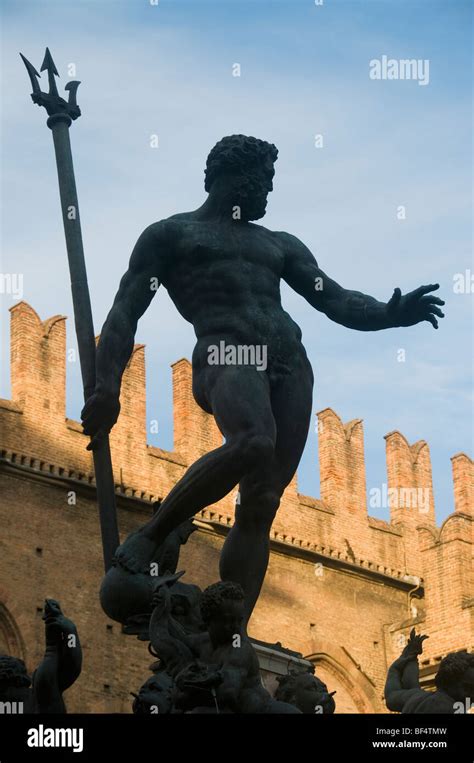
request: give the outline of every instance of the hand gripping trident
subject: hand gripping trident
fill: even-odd
[[[38,80],[40,75],[29,61],[20,53],[29,75],[33,91],[31,97],[34,103],[45,107],[48,115],[47,125],[52,131],[56,158],[60,195],[70,275],[75,323],[84,393],[84,400],[88,399],[95,390],[96,373],[95,364],[95,338],[85,262],[77,196],[69,133],[70,124],[82,114],[75,100],[79,81],[71,81],[64,87],[70,94],[67,102],[59,96],[55,79],[58,73],[48,47],[40,71],[48,70],[49,93],[41,92]],[[113,556],[119,544],[115,499],[115,489],[108,436],[104,437],[93,452],[105,571],[111,566]]]

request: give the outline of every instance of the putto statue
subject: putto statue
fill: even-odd
[[[172,712],[173,706],[173,698],[174,682],[167,672],[163,670],[158,670],[144,683],[140,689],[138,694],[132,693],[135,698],[132,705],[132,709],[135,714],[168,714]]]
[[[172,576],[165,576],[158,581],[153,600],[154,608],[150,624],[151,652],[160,659],[153,667],[154,675],[147,680],[135,697],[133,707],[134,713],[246,713],[299,713],[299,709],[292,704],[272,698],[261,682],[257,655],[243,628],[244,612],[244,594],[240,585],[228,581],[215,583],[204,590],[199,601],[200,624],[195,631],[190,628],[187,609],[179,608],[175,615],[176,597],[183,598],[185,585],[177,582],[182,573]],[[194,613],[193,621],[198,624],[199,618]]]
[[[308,714],[334,714],[336,705],[333,697],[337,692],[329,692],[326,684],[322,681],[310,671],[291,671],[286,675],[278,677],[277,680],[279,685],[275,693],[275,698],[281,701],[293,704],[303,713]]]
[[[245,594],[245,622],[250,616],[260,592],[269,559],[269,532],[284,490],[295,474],[308,434],[312,403],[313,373],[301,340],[301,330],[281,306],[280,284],[283,279],[314,308],[351,330],[368,331],[414,325],[426,320],[436,329],[444,301],[429,293],[438,288],[437,284],[424,285],[405,295],[397,287],[388,302],[380,302],[371,296],[345,289],[324,273],[307,247],[290,233],[271,231],[252,222],[264,216],[278,152],[272,143],[242,135],[231,135],[218,142],[208,156],[205,177],[206,201],[198,208],[149,225],[139,238],[102,331],[97,351],[96,386],[82,412],[84,431],[93,437],[90,447],[96,448],[115,423],[119,415],[121,378],[132,352],[137,323],[161,285],[165,287],[180,314],[193,325],[198,340],[193,353],[193,395],[203,410],[214,416],[226,443],[194,462],[164,500],[159,511],[140,530],[127,538],[115,556],[125,568],[140,570],[149,565],[168,534],[181,523],[228,494],[239,484],[239,498],[233,527],[226,538],[220,561],[221,580],[239,582]]]
[[[78,634],[75,624],[63,615],[59,603],[52,599],[46,599],[44,608],[45,636],[46,645],[44,657],[30,679],[23,661],[18,658],[0,654],[0,701],[3,713],[67,713],[62,694],[79,678],[82,664],[82,653]]]
[[[474,654],[462,652],[448,654],[440,663],[435,679],[436,692],[426,691],[420,688],[418,658],[422,651],[423,642],[428,636],[416,634],[412,628],[408,641],[399,658],[393,662],[389,669],[385,686],[385,701],[389,710],[407,714],[452,714],[469,712],[471,705],[471,699],[474,695]]]

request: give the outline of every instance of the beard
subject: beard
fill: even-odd
[[[260,178],[249,173],[239,180],[238,189],[235,198],[234,206],[240,207],[241,213],[241,219],[248,221],[260,219],[265,215],[267,202],[268,189],[262,182]]]

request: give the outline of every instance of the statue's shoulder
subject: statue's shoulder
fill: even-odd
[[[284,240],[285,236],[290,235],[280,231],[275,231],[268,228],[262,225],[257,224],[253,222],[248,223],[248,227],[254,231],[258,235],[266,237],[270,241],[274,243],[281,244]]]
[[[288,250],[297,249],[305,245],[294,235],[285,231],[273,231],[274,237]]]
[[[144,229],[142,236],[145,237],[161,241],[170,235],[177,227],[176,223],[173,222],[172,218],[168,218],[159,221],[153,222]]]
[[[156,240],[162,242],[172,242],[177,240],[184,235],[190,224],[194,222],[192,217],[192,213],[179,213],[153,223],[146,228],[144,234],[148,233]]]
[[[285,247],[294,246],[302,243],[294,235],[284,231],[275,231],[258,224],[250,223],[251,227],[263,235],[265,235],[275,243]]]

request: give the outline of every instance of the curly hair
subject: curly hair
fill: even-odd
[[[207,587],[202,593],[200,605],[202,620],[206,626],[212,618],[221,608],[223,601],[228,600],[243,601],[244,597],[244,593],[240,584],[235,583],[228,581],[220,581]]]
[[[441,662],[435,678],[435,684],[438,690],[447,690],[462,679],[467,670],[474,667],[474,653],[459,652],[455,653],[449,653]]]
[[[10,687],[29,687],[31,684],[31,680],[27,672],[25,664],[22,659],[3,654],[0,654],[0,690]]]
[[[322,681],[314,674],[314,667],[313,669],[303,670],[291,670],[288,674],[282,675],[277,677],[278,686],[275,692],[275,699],[280,701],[292,703],[295,698],[297,689],[300,682],[301,678],[309,675],[313,677],[315,684],[317,684],[319,691],[325,691],[326,687]]]
[[[240,135],[231,135],[223,138],[211,150],[207,158],[205,173],[205,189],[208,193],[214,181],[221,173],[231,170],[240,169],[249,170],[269,157],[274,163],[278,156],[278,151],[274,144],[250,136]]]

